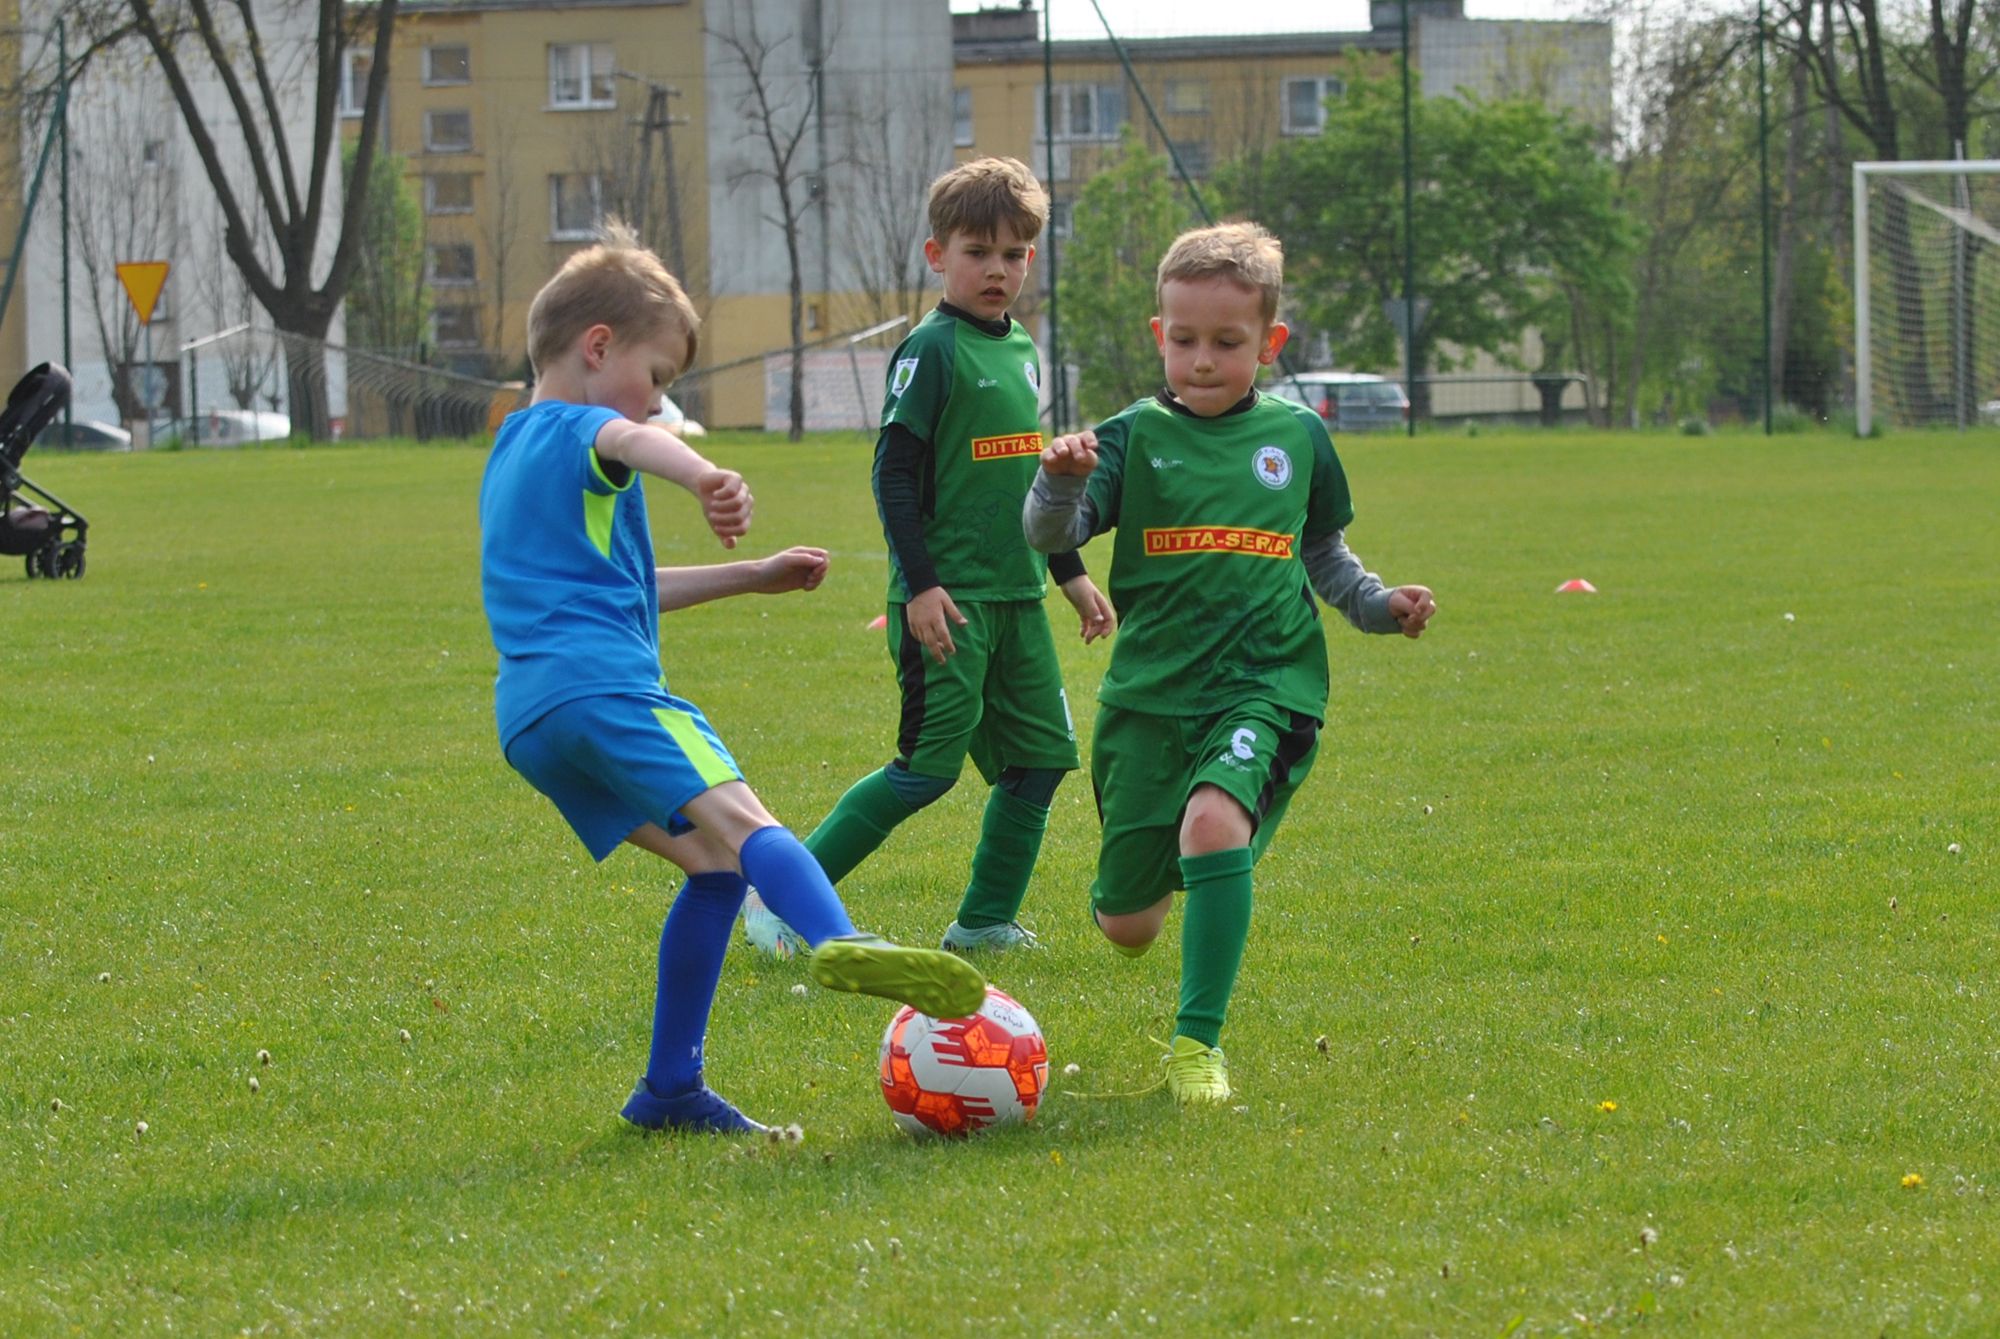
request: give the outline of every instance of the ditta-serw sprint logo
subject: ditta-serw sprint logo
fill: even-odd
[[[1026,455],[1038,455],[1043,449],[1044,444],[1042,434],[1038,432],[976,438],[971,440],[972,458],[976,461],[988,460]]]
[[[1148,556],[1166,556],[1214,553],[1231,553],[1264,558],[1287,559],[1293,555],[1294,535],[1245,527],[1215,526],[1187,526],[1181,527],[1147,528],[1143,531],[1144,553]]]

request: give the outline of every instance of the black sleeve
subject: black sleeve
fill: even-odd
[[[878,508],[889,545],[895,555],[911,598],[941,584],[923,536],[926,483],[930,476],[930,445],[901,423],[892,421],[884,427],[878,440],[875,479]]]
[[[1075,549],[1061,553],[1049,555],[1048,568],[1050,578],[1059,586],[1077,577],[1086,575],[1086,567],[1079,553]]]

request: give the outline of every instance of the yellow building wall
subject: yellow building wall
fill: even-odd
[[[524,370],[527,307],[542,283],[584,242],[554,237],[550,178],[558,174],[595,172],[607,178],[606,206],[635,218],[630,198],[649,81],[679,90],[667,109],[681,118],[704,105],[702,6],[694,3],[617,7],[581,5],[483,8],[473,2],[441,9],[407,9],[396,22],[388,99],[389,147],[408,162],[408,178],[427,207],[424,179],[433,174],[469,173],[473,178],[473,213],[425,213],[427,244],[471,244],[477,277],[473,286],[432,286],[433,306],[474,305],[495,376],[515,376]],[[705,289],[707,153],[698,123],[672,127],[676,174],[681,188],[683,281],[698,300]],[[639,77],[614,80],[617,106],[600,110],[551,107],[548,65],[551,44],[611,44],[616,68]],[[472,113],[472,149],[468,152],[433,152],[424,146],[425,113],[461,110]],[[651,206],[643,233],[670,262],[661,138],[650,141]],[[461,45],[469,50],[469,84],[425,86],[424,48]]]

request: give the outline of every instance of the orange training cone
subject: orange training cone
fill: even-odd
[[[1596,593],[1596,587],[1586,579],[1580,578],[1575,578],[1564,582],[1556,588],[1556,593]]]
[[[887,618],[886,614],[878,615],[867,624],[868,629],[873,630],[881,630],[886,628],[887,624]]]

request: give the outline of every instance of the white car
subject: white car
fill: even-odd
[[[178,440],[184,446],[231,447],[254,442],[283,440],[292,436],[292,424],[288,415],[269,411],[227,409],[206,411],[192,418],[177,421],[159,435],[164,439]]]
[[[663,394],[661,412],[652,417],[652,422],[683,438],[706,436],[706,429],[700,422],[689,418],[672,398]]]
[[[1995,399],[1983,403],[1980,408],[1980,420],[1984,423],[1994,425],[2000,425],[2000,399]]]

